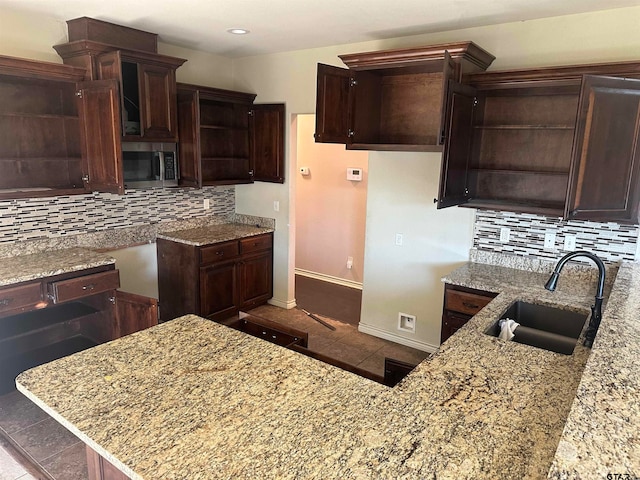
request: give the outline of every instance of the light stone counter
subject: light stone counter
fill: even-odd
[[[80,248],[67,249],[14,256],[0,259],[0,287],[18,283],[67,273],[115,263],[115,259],[108,255]]]
[[[163,232],[156,234],[158,238],[195,246],[201,246],[243,238],[261,234],[273,232],[272,228],[233,223],[227,223],[200,227],[183,230]]]
[[[514,299],[586,310],[593,299],[593,283],[562,276],[557,293],[543,290],[545,275],[489,266],[466,265],[446,278],[448,282],[502,292],[432,356],[421,364],[393,390],[304,356],[194,316],[187,316],[27,371],[17,378],[18,389],[126,474],[135,479],[293,478],[350,479],[407,478],[523,479],[554,478],[603,478],[602,473],[638,473],[637,431],[638,375],[631,362],[638,357],[638,297],[628,292],[640,291],[640,265],[622,265],[592,352],[579,344],[571,357],[487,336],[483,333]],[[583,419],[590,411],[601,417],[596,421]],[[624,344],[626,350],[610,348]]]

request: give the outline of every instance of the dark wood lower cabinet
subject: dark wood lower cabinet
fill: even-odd
[[[130,480],[130,478],[111,464],[110,462],[96,452],[86,444],[86,451],[88,471],[88,480]]]
[[[160,320],[165,321],[187,314],[196,314],[212,320],[222,320],[234,315],[242,309],[250,309],[266,302],[273,294],[273,233],[268,233],[231,241],[195,246],[165,239],[157,239]]]
[[[445,284],[444,304],[441,329],[441,343],[443,343],[459,329],[463,326],[477,313],[493,299],[497,294],[495,293],[447,284]]]
[[[150,327],[158,324],[158,312],[157,301],[155,298],[147,297],[127,292],[116,291],[116,320],[114,324],[113,338],[118,338]]]
[[[222,318],[231,316],[237,311],[238,305],[237,273],[238,267],[236,261],[230,261],[228,262],[216,263],[200,268],[200,315],[206,317],[211,317]]]
[[[109,265],[34,280],[0,289],[0,371],[0,394],[13,390],[15,386],[15,377],[21,372],[30,368],[102,343],[112,339],[115,314],[116,290],[119,286],[119,272]]]

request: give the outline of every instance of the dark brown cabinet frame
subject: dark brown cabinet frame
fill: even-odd
[[[133,45],[140,40],[151,49],[155,42],[155,34],[84,18],[68,21],[72,39],[82,35],[100,39],[116,39],[115,45],[90,39],[78,39],[54,46],[65,64],[83,68],[85,81],[79,88],[79,95],[84,99],[83,114],[83,130],[84,144],[89,152],[84,178],[87,190],[124,194],[121,142],[178,142],[177,114],[176,69],[187,60],[158,54],[154,51],[135,50]],[[140,134],[127,133],[125,122],[125,81],[122,68],[124,63],[134,65],[137,81],[133,87],[138,97]],[[117,47],[118,43],[126,47]]]
[[[222,320],[235,314],[242,309],[250,309],[266,302],[273,294],[273,234],[269,233],[231,241],[198,247],[159,238],[157,244],[160,318],[163,322],[187,314],[196,314],[214,320]]]
[[[82,138],[82,104],[76,95],[78,84],[84,77],[84,70],[71,66],[0,56],[0,171],[0,199],[76,194],[85,194],[88,190],[83,179],[87,173],[87,155]]]
[[[495,57],[471,42],[456,43],[409,49],[380,51],[339,56],[348,69],[318,63],[316,109],[316,142],[331,143],[344,143],[348,149],[404,151],[441,151],[448,135],[447,129],[450,112],[447,101],[450,80],[460,81],[462,75],[470,72],[486,70]]]
[[[283,183],[285,178],[284,167],[285,104],[254,104],[255,94],[220,89],[187,84],[178,84],[178,123],[180,139],[179,154],[181,169],[180,185],[198,187],[214,185],[251,183],[257,181]]]
[[[450,136],[443,154],[438,208],[456,205],[542,214],[574,219],[638,223],[640,196],[640,62],[469,74],[463,79],[468,85],[450,85],[449,104],[452,112],[449,121]]]
[[[441,332],[441,343],[443,343],[458,330],[463,326],[477,313],[493,299],[497,296],[497,293],[463,287],[449,284],[445,284]]]

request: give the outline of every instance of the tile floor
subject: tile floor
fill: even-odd
[[[429,356],[429,353],[359,332],[357,326],[317,314],[322,319],[337,328],[334,332],[312,319],[298,309],[285,310],[271,305],[264,305],[247,312],[309,333],[309,343],[308,348],[313,351],[364,369],[380,376],[384,376],[384,358],[388,357],[416,365]]]
[[[0,437],[4,438],[0,446],[0,480],[28,479],[85,480],[87,475],[84,444],[68,431],[20,393],[14,390],[13,392],[0,396]],[[11,447],[10,442],[19,446],[20,453],[29,460],[30,465],[11,455],[16,453]]]
[[[0,396],[0,428],[5,431],[0,432],[0,480],[29,480],[33,479],[54,480],[84,480],[87,476],[84,446],[78,439],[18,392],[14,392]],[[384,376],[384,358],[388,357],[417,365],[430,354],[359,332],[356,325],[319,315],[322,319],[335,326],[336,330],[332,331],[309,317],[298,309],[286,310],[269,305],[264,305],[247,312],[252,314],[302,330],[309,332],[309,349],[369,371],[380,376]],[[13,457],[2,438],[3,434],[21,447],[25,455],[41,467],[41,471],[23,465]]]

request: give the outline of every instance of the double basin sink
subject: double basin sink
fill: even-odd
[[[589,314],[519,301],[515,301],[485,333],[495,337],[499,337],[501,329],[499,322],[503,319],[512,319],[520,325],[513,331],[514,335],[513,341],[519,343],[567,355],[572,354]]]

